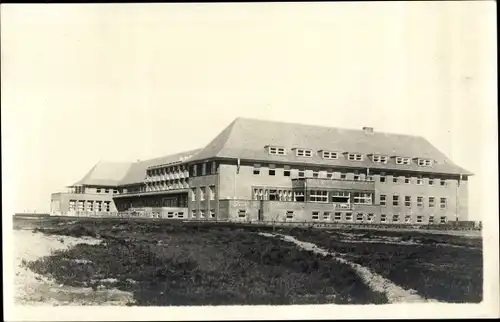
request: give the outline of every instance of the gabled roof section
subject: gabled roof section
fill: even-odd
[[[182,160],[182,162],[186,162],[190,160],[190,158],[197,154],[201,149],[196,149],[171,155],[132,163],[128,171],[121,181],[120,180],[120,185],[128,185],[143,182],[146,172],[147,168],[151,166],[159,165]]]
[[[366,167],[396,169],[411,171],[432,172],[455,174],[471,174],[470,172],[457,166],[441,152],[425,139],[419,136],[385,133],[376,131],[368,133],[363,130],[345,129],[319,126],[241,118],[237,118],[200,152],[191,161],[217,157],[222,158],[237,158],[267,162],[290,162],[297,163],[339,166]],[[437,161],[432,167],[421,167],[414,164],[410,165],[399,165],[374,163],[368,158],[364,158],[364,161],[349,161],[342,157],[338,159],[323,159],[319,150],[357,153],[386,155],[390,157],[401,156],[428,158]],[[284,147],[288,150],[296,148],[312,149],[314,153],[313,157],[304,158],[291,153],[284,155],[270,155],[265,146],[277,146]]]
[[[129,162],[107,162],[99,161],[84,177],[72,186],[81,185],[86,185],[109,186],[117,186],[124,177],[129,170],[131,163]]]

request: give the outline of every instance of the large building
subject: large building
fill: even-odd
[[[458,166],[422,137],[398,134],[380,133],[370,128],[356,130],[237,118],[204,148],[150,160],[131,163],[98,163],[78,182],[70,187],[71,192],[52,194],[52,214],[118,213],[128,211],[135,211],[165,218],[208,220],[290,221],[294,222],[315,221],[366,223],[390,223],[435,224],[468,219],[468,177],[473,174]]]

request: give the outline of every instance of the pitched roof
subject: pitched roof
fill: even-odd
[[[200,160],[210,158],[237,158],[270,162],[287,162],[336,166],[369,167],[382,169],[405,170],[451,174],[466,174],[471,175],[471,173],[455,164],[423,137],[418,136],[377,132],[370,133],[362,130],[347,129],[319,126],[241,118],[237,118],[230,124],[212,141],[189,161]],[[409,165],[395,165],[393,161],[386,164],[375,163],[369,158],[364,157],[364,161],[348,161],[344,156],[334,160],[324,159],[317,151],[322,150],[368,154],[378,154],[390,156],[429,158],[437,161],[431,168],[419,166],[413,163]],[[270,155],[265,148],[267,145],[284,147],[288,148],[287,155]],[[315,152],[312,157],[297,157],[292,148],[300,148],[311,149]]]
[[[174,162],[183,159],[183,161],[188,161],[190,157],[196,154],[201,149],[192,150],[152,159],[140,161],[131,164],[130,168],[126,174],[120,182],[120,185],[127,185],[142,182],[146,173],[146,169],[152,166]]]
[[[99,161],[84,177],[72,186],[81,185],[87,185],[110,186],[114,186],[118,185],[125,175],[131,166],[131,162],[107,162]]]

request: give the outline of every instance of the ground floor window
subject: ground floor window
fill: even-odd
[[[405,219],[405,223],[411,223],[411,215],[406,215],[404,221]]]
[[[345,220],[348,221],[352,221],[353,217],[352,213],[348,212],[349,213],[345,213]]]
[[[168,218],[174,218],[174,213],[172,212],[168,212],[167,217]]]
[[[392,221],[395,222],[399,222],[399,215],[395,215],[397,214],[393,215]]]
[[[294,211],[287,211],[286,214],[286,218],[289,219],[293,219],[294,217]]]
[[[443,224],[447,222],[447,217],[445,216],[441,216],[440,219],[440,223]]]
[[[434,216],[429,216],[429,224],[433,224],[434,222]]]
[[[385,214],[381,214],[380,221],[381,222],[386,222],[387,220],[387,215]]]
[[[215,218],[215,210],[214,209],[210,209],[210,218]]]
[[[356,221],[358,222],[362,222],[364,219],[364,214],[362,213],[357,213],[356,217]]]
[[[246,214],[247,214],[245,209],[241,209],[239,210],[238,211],[238,218],[246,218]]]
[[[184,213],[182,212],[178,212],[177,217],[180,218],[184,218]]]
[[[340,212],[335,212],[334,219],[335,220],[340,221],[342,218],[342,213]]]
[[[369,213],[368,216],[368,222],[374,222],[375,218],[375,215],[373,213]]]
[[[418,217],[417,215],[417,223],[422,223],[423,221],[423,216],[419,215]]]
[[[192,212],[191,210],[192,218],[196,218],[197,216],[197,211],[196,210],[192,210]]]
[[[319,212],[312,212],[312,219],[315,220],[319,220]]]
[[[330,212],[324,212],[323,215],[323,220],[330,220]]]

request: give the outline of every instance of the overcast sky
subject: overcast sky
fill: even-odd
[[[349,128],[374,127],[376,131],[423,135],[458,164],[476,174],[469,182],[471,219],[480,219],[486,187],[493,187],[490,178],[497,178],[496,27],[494,2],[402,2],[289,4],[269,3],[235,4],[1,5],[2,107],[2,177],[4,200],[15,211],[49,211],[51,194],[78,180],[99,160],[130,161],[155,157],[204,146],[237,116]]]

